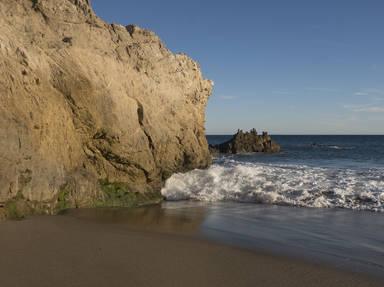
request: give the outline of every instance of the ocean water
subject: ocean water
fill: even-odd
[[[177,202],[165,202],[162,207],[165,217],[177,217],[188,223],[200,221],[199,231],[202,236],[211,240],[231,245],[264,252],[281,256],[286,256],[326,265],[349,271],[363,273],[384,279],[384,213],[365,211],[355,211],[347,209],[300,208],[285,206],[229,202],[215,202],[211,203],[194,201],[181,201]],[[172,226],[179,231],[176,224]],[[159,221],[157,216],[157,225]]]
[[[212,166],[205,170],[196,170],[183,174],[175,174],[167,181],[162,193],[168,200],[162,208],[184,215],[195,216],[196,205],[204,208],[204,218],[200,226],[200,231],[205,237],[228,244],[290,256],[303,258],[356,272],[362,272],[377,276],[384,277],[384,136],[272,136],[282,147],[282,152],[278,154],[252,154],[221,156],[215,158]],[[209,143],[216,144],[228,140],[232,136],[208,136]]]
[[[338,208],[379,212],[384,212],[384,136],[272,136],[282,147],[282,152],[278,154],[260,154],[222,155],[214,159],[214,164],[206,170],[196,170],[183,174],[175,174],[167,182],[161,193],[170,201],[191,200],[210,202],[234,202],[316,208]],[[224,142],[232,137],[231,136],[207,136],[208,142],[214,144]]]

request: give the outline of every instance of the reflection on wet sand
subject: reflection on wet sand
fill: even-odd
[[[356,272],[362,272],[383,277],[384,264],[383,257],[384,253],[383,244],[384,233],[383,214],[336,209],[314,209],[252,204],[224,203],[205,203],[189,201],[185,202],[166,202],[161,205],[131,209],[90,209],[70,210],[65,214],[70,218],[91,223],[110,225],[118,225],[129,230],[156,233],[167,233],[196,236],[214,241],[255,250],[271,252],[273,254],[283,254],[290,257],[301,258],[316,262],[321,262]]]
[[[169,205],[165,206],[156,205],[154,206],[137,208],[133,209],[115,208],[89,209],[75,209],[67,211],[62,215],[74,217],[77,219],[100,223],[113,224],[124,224],[129,228],[141,231],[147,231],[171,233],[192,234],[197,234],[206,216],[206,208],[203,206],[194,205],[190,207],[186,206],[182,208],[173,208]]]

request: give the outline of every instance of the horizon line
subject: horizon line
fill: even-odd
[[[379,133],[375,134],[376,133],[368,134],[347,134],[323,133],[316,134],[296,133],[290,133],[286,134],[274,133],[268,133],[269,135],[288,136],[384,136],[384,133],[380,134]],[[206,136],[228,136],[236,134],[236,133],[221,134],[217,133],[206,133]]]

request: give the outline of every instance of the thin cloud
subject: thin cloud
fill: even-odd
[[[373,107],[357,108],[353,111],[355,112],[359,112],[374,113],[384,113],[384,107],[380,107],[374,106]]]
[[[353,112],[364,113],[384,113],[384,106],[380,106],[364,105],[344,105],[344,108],[349,110]]]
[[[357,92],[353,94],[356,96],[367,96],[370,94],[366,92]]]
[[[384,95],[384,90],[379,89],[375,88],[369,88],[371,89],[367,89],[366,91],[373,94],[379,94]]]
[[[361,90],[354,93],[354,95],[359,96],[373,96],[377,97],[380,96],[384,96],[384,90],[382,90],[375,88],[368,88],[366,89],[361,89]]]

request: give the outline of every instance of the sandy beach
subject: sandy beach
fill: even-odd
[[[116,221],[111,223],[112,218],[104,222],[79,216],[32,217],[22,221],[0,223],[0,270],[1,286],[8,287],[18,286],[39,287],[52,286],[286,286],[383,286],[383,282],[360,274],[351,273],[297,260],[232,247],[204,240],[193,234],[198,225],[189,221],[185,221],[181,233],[170,232],[167,227],[181,223],[169,221],[165,224],[161,224],[155,229],[134,226]],[[136,214],[145,220],[146,216],[142,214]]]
[[[384,40],[382,36],[384,1],[206,1],[0,0],[0,287],[206,287],[280,286],[285,287],[351,287],[384,286]]]

